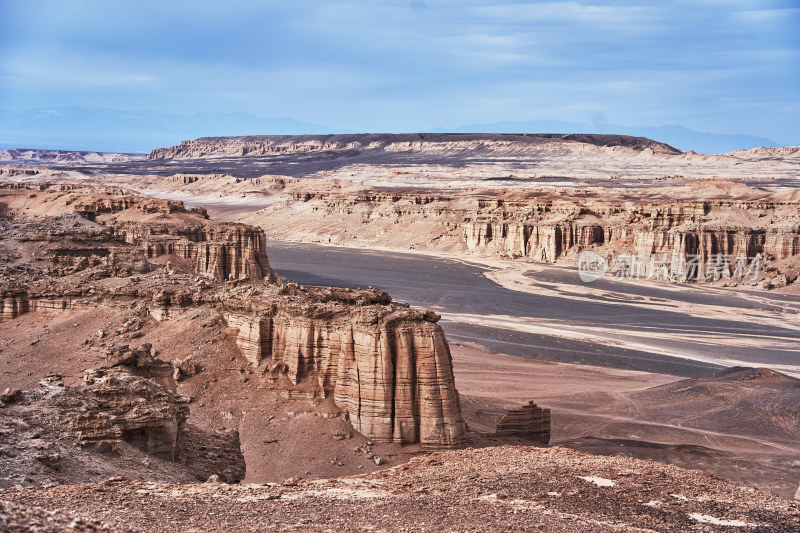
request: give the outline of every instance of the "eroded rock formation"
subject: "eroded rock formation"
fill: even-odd
[[[0,432],[6,445],[12,446],[13,452],[7,455],[9,464],[0,469],[4,479],[11,473],[40,477],[42,468],[46,475],[67,480],[90,479],[96,468],[103,468],[117,457],[124,464],[111,467],[136,477],[141,475],[178,481],[204,480],[213,475],[227,482],[237,482],[244,477],[245,467],[236,432],[207,432],[186,424],[189,413],[189,399],[178,395],[160,383],[165,374],[171,378],[172,365],[149,356],[150,347],[146,345],[133,350],[122,350],[133,356],[120,358],[117,365],[84,372],[83,385],[65,387],[61,375],[52,375],[42,380],[40,389],[17,392],[13,400],[0,406]],[[142,472],[126,470],[125,461],[147,462],[146,455],[169,463],[159,475],[144,468]]]
[[[179,432],[189,413],[187,399],[175,396],[166,388],[148,379],[135,376],[126,369],[117,368],[113,369],[88,370],[84,376],[85,388],[66,391],[66,396],[59,399],[69,403],[73,398],[80,397],[86,410],[74,416],[68,427],[82,443],[99,443],[117,440],[124,440],[153,455],[159,455],[171,460],[175,458]]]
[[[398,247],[441,250],[551,263],[562,262],[575,263],[581,251],[592,250],[604,256],[613,268],[623,268],[622,258],[635,258],[643,275],[683,281],[704,281],[735,277],[738,262],[743,264],[745,272],[758,257],[762,268],[772,262],[789,280],[797,276],[788,264],[800,255],[800,204],[723,180],[676,188],[671,197],[658,191],[610,198],[583,191],[522,190],[511,194],[488,190],[454,192],[449,195],[397,190],[371,190],[356,192],[318,191],[302,184],[293,184],[285,194],[293,200],[265,209],[249,219],[272,231],[274,218],[290,219],[293,239],[343,243],[353,241],[383,245],[388,241]],[[714,187],[733,190],[715,198]],[[750,280],[754,283],[764,276],[761,270]]]
[[[187,213],[180,205],[105,195],[78,205],[81,215],[69,214],[35,220],[15,219],[2,230],[10,254],[0,284],[0,320],[15,319],[27,313],[61,316],[98,307],[136,308],[162,322],[199,309],[210,310],[227,321],[229,333],[257,373],[259,386],[287,391],[297,397],[333,398],[337,407],[345,412],[355,429],[379,443],[420,443],[427,447],[457,447],[464,443],[465,428],[454,382],[449,348],[435,313],[417,311],[377,290],[305,289],[293,284],[264,283],[278,279],[269,267],[263,230],[240,224],[217,224],[203,220],[200,214]],[[108,350],[107,363],[129,367],[128,374],[149,378],[174,391],[173,369],[156,365],[148,348],[120,345]],[[175,455],[175,449],[165,446],[177,437],[171,422],[140,435],[147,447]],[[128,431],[87,413],[86,418],[76,425],[86,438],[105,439],[109,432]],[[121,386],[115,369],[91,375],[90,384],[117,391]],[[14,188],[4,197],[12,207],[29,204],[31,192]],[[139,314],[109,333],[129,335],[142,325]],[[44,190],[36,200],[41,203],[54,195]],[[40,263],[28,260],[34,255],[43,259]],[[99,340],[108,332],[98,331]]]
[[[225,311],[226,320],[235,331],[237,342],[250,361],[272,375],[276,383],[288,378],[289,387],[311,385],[324,396],[333,395],[336,404],[347,411],[355,429],[379,442],[412,443],[418,442],[429,447],[454,447],[464,443],[464,427],[458,395],[454,385],[451,356],[447,342],[434,314],[419,312],[401,304],[389,304],[387,295],[381,291],[355,292],[339,290],[317,296],[318,303],[311,306],[290,302],[277,308],[258,312]],[[361,303],[353,309],[347,303],[357,297]]]
[[[168,224],[123,223],[114,226],[114,233],[128,243],[143,247],[146,257],[153,259],[162,256],[172,256],[188,261],[196,272],[220,281],[247,278],[255,281],[264,280],[275,282],[277,277],[270,268],[266,253],[266,240],[263,230],[240,224],[227,224],[211,223],[181,227]]]
[[[542,408],[538,407],[532,400],[528,404],[520,408],[510,410],[498,420],[496,428],[496,433],[500,435],[521,437],[528,440],[543,444],[549,444],[550,438],[550,409]]]
[[[41,192],[31,194],[24,189],[5,190],[2,199],[11,206],[10,216],[17,218],[13,208],[17,206],[21,217],[31,201],[55,203],[62,212],[56,220],[49,220],[44,228],[41,221],[31,220],[20,221],[3,232],[11,239],[40,243],[41,251],[49,254],[52,266],[49,275],[64,275],[103,264],[112,276],[146,273],[151,267],[148,261],[167,256],[186,265],[196,273],[220,281],[245,278],[256,281],[276,282],[278,278],[270,268],[266,252],[266,240],[263,230],[242,224],[209,222],[204,210],[187,211],[181,202],[154,199],[128,194],[112,188],[109,192],[90,195],[70,192],[68,186],[61,186],[68,191],[59,193]],[[167,217],[174,214],[169,223],[158,222],[159,217]],[[124,212],[122,220],[116,218]]]

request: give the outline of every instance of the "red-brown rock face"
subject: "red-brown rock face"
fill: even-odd
[[[11,217],[25,220],[6,232],[6,237],[21,242],[41,242],[39,253],[49,254],[52,275],[64,276],[84,269],[101,265],[105,266],[109,275],[120,276],[145,273],[151,269],[148,261],[164,256],[171,256],[198,274],[220,281],[247,279],[258,281],[276,282],[278,278],[270,267],[266,252],[266,238],[262,229],[242,224],[211,222],[202,209],[187,210],[181,202],[147,198],[111,188],[92,194],[81,194],[68,185],[63,185],[57,190],[48,190],[31,194],[21,189],[2,190],[2,199],[15,209],[9,209]],[[51,206],[45,212],[62,212],[49,224],[25,216],[32,201]]]
[[[758,256],[764,261],[780,261],[800,255],[800,205],[795,201],[784,201],[764,191],[740,187],[741,198],[687,199],[693,189],[674,191],[685,198],[671,199],[651,190],[643,200],[632,193],[621,193],[621,199],[583,191],[561,192],[534,190],[509,193],[488,190],[455,192],[450,196],[419,191],[388,191],[376,189],[356,192],[317,191],[304,184],[293,184],[290,202],[265,209],[251,219],[270,231],[277,231],[288,217],[297,228],[292,235],[293,239],[326,242],[390,245],[425,250],[439,250],[549,262],[575,262],[583,250],[594,250],[612,263],[621,256],[637,256],[637,261],[666,263],[671,279],[681,278],[681,266],[692,260],[704,271],[721,258],[734,263],[740,258],[748,265]],[[714,183],[702,185],[706,193]],[[733,186],[728,182],[720,182],[721,187]]]
[[[29,256],[50,257],[50,263],[0,265],[1,272],[24,272],[26,277],[0,276],[0,322],[28,313],[61,314],[99,307],[135,307],[159,321],[168,320],[190,310],[216,311],[226,319],[242,353],[256,367],[259,385],[302,396],[329,397],[348,414],[354,428],[373,440],[388,443],[421,443],[428,447],[455,447],[464,443],[465,429],[453,376],[449,347],[434,313],[413,310],[406,304],[392,302],[388,294],[378,290],[304,289],[294,284],[281,285],[262,282],[277,280],[267,261],[264,231],[244,224],[224,224],[201,221],[182,210],[175,217],[156,210],[157,222],[130,211],[139,204],[113,198],[99,202],[86,212],[98,213],[92,222],[71,212],[66,218],[22,222],[0,227],[2,243]],[[132,361],[137,353],[124,346],[108,356],[115,360]],[[99,338],[128,334],[132,326],[127,322],[112,332],[98,331]],[[150,367],[146,376],[170,386],[170,376]],[[104,420],[85,419],[86,428],[103,428]],[[119,218],[107,218],[106,208]],[[124,204],[122,213],[112,211]]]
[[[326,396],[333,395],[336,404],[347,411],[356,430],[379,442],[420,443],[428,447],[455,447],[464,444],[464,427],[458,394],[455,388],[449,347],[441,328],[420,312],[408,309],[367,308],[353,311],[351,316],[311,317],[280,310],[273,314],[226,312],[229,325],[237,330],[237,343],[250,361],[279,378],[289,378],[288,387],[310,385]]]
[[[189,262],[197,273],[207,276],[219,281],[247,278],[256,281],[264,280],[271,282],[277,281],[277,277],[270,267],[266,252],[266,239],[263,230],[242,224],[230,224],[212,223],[185,227],[163,224],[124,223],[114,227],[115,234],[127,242],[144,248],[146,256],[151,259],[167,255],[171,255]]]

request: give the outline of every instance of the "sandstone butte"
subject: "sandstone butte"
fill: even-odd
[[[447,341],[434,313],[416,310],[394,301],[383,291],[300,287],[292,283],[284,284],[268,265],[264,231],[248,225],[216,223],[205,219],[203,210],[187,211],[180,202],[153,200],[117,190],[99,193],[63,186],[55,190],[35,191],[16,188],[0,189],[0,199],[15,224],[5,228],[5,237],[32,248],[49,262],[45,271],[7,263],[0,289],[0,320],[12,319],[24,313],[63,313],[102,305],[133,306],[141,303],[156,320],[165,320],[199,307],[213,308],[225,319],[244,356],[278,388],[300,395],[333,397],[336,405],[345,410],[354,428],[377,442],[407,444],[417,442],[428,448],[453,448],[465,442],[465,429]],[[131,283],[123,287],[108,288],[102,280],[112,277],[127,277]],[[34,205],[49,218],[27,217],[26,208]]]

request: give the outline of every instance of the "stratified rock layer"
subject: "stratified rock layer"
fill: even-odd
[[[12,320],[26,313],[63,315],[100,306],[134,307],[162,322],[196,309],[217,313],[227,321],[229,332],[266,387],[286,390],[291,397],[333,397],[335,404],[346,413],[354,428],[379,443],[420,443],[427,447],[457,447],[464,443],[465,427],[454,381],[450,351],[436,314],[414,310],[404,303],[393,303],[389,295],[379,290],[305,289],[291,283],[286,285],[266,283],[278,279],[268,264],[263,230],[240,224],[219,224],[205,221],[200,212],[188,213],[180,204],[107,193],[76,205],[80,216],[68,212],[56,218],[16,222],[0,229],[5,241],[31,255],[50,256],[50,264],[13,261],[2,272],[26,274],[0,278],[0,320]],[[134,372],[174,389],[169,370],[150,365],[144,370],[139,363],[149,358],[149,351],[120,346],[109,352],[108,359],[136,366]],[[65,207],[51,191],[8,190],[4,192],[11,206],[26,206],[32,198]],[[146,430],[142,438],[148,448],[163,449],[163,441],[174,442],[176,433],[165,426],[162,430]],[[104,421],[87,415],[81,434],[103,437]],[[126,322],[114,334],[126,334],[134,327]],[[105,373],[92,378],[104,383]],[[71,188],[65,197],[74,199]],[[174,455],[175,447],[163,450]]]
[[[497,421],[496,431],[497,435],[515,436],[543,444],[548,444],[550,439],[550,409],[545,409],[538,407],[532,400],[528,404],[520,408],[511,410]]]
[[[266,240],[263,230],[250,226],[239,224],[208,223],[181,227],[165,224],[124,223],[114,227],[114,233],[127,242],[142,247],[146,256],[151,259],[163,256],[172,256],[188,261],[196,272],[219,281],[247,278],[255,281],[264,280],[274,282],[278,278],[270,268],[266,252]]]
[[[234,310],[226,311],[225,316],[244,355],[255,365],[274,375],[277,383],[279,377],[288,378],[288,387],[311,385],[324,396],[333,395],[336,404],[347,411],[355,429],[378,442],[419,443],[429,447],[455,447],[463,444],[465,429],[458,396],[454,383],[450,351],[442,329],[435,322],[439,316],[388,303],[388,295],[379,291],[362,293],[336,290],[322,296],[329,301],[310,307],[289,303],[274,310],[244,313]],[[360,298],[361,306],[354,309],[341,304],[355,297]]]
[[[165,256],[180,262],[198,274],[219,281],[239,279],[274,282],[279,279],[271,269],[266,253],[266,238],[262,229],[242,224],[205,221],[205,212],[201,209],[186,210],[181,202],[154,199],[128,194],[113,188],[108,192],[89,194],[74,193],[71,185],[60,185],[67,191],[31,193],[19,186],[2,190],[2,202],[9,204],[11,218],[23,220],[30,204],[35,202],[55,204],[46,211],[60,210],[59,217],[44,224],[39,220],[30,220],[8,230],[8,236],[29,242],[41,242],[41,251],[50,254],[51,275],[66,275],[86,268],[104,265],[112,276],[121,276],[144,273],[152,268],[148,262]],[[160,221],[166,217],[168,222]]]
[[[787,279],[775,283],[786,285],[796,279],[797,271],[785,265],[800,256],[800,203],[725,180],[710,180],[673,188],[676,200],[657,191],[637,196],[608,197],[584,191],[521,190],[505,193],[494,190],[466,190],[447,195],[426,191],[394,190],[338,191],[334,183],[325,191],[308,184],[287,182],[286,202],[276,203],[248,219],[275,233],[288,217],[292,240],[389,245],[406,248],[439,250],[550,263],[569,262],[574,264],[583,250],[594,250],[606,259],[612,272],[628,275],[631,262],[640,276],[679,281],[716,281],[722,278],[740,281],[748,274],[753,285],[762,278],[764,265],[774,264]]]

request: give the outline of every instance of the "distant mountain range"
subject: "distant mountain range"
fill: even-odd
[[[201,113],[193,115],[168,114],[154,111],[132,112],[101,108],[57,107],[15,111],[0,111],[0,148],[30,148],[138,153],[145,153],[154,148],[176,145],[181,141],[205,137],[256,135],[286,135],[355,133],[322,125],[304,122],[287,117],[265,118],[246,113]],[[436,133],[605,133],[647,137],[670,145],[685,151],[692,150],[704,153],[718,153],[761,146],[781,146],[770,139],[741,134],[721,134],[697,132],[679,125],[657,126],[643,126],[595,125],[554,120],[535,120],[524,122],[501,122],[460,126],[455,128],[435,128],[426,131]]]
[[[183,141],[205,136],[222,136],[271,134],[350,133],[320,125],[303,122],[287,117],[264,118],[246,113],[201,113],[193,115],[168,114],[154,111],[132,112],[101,108],[59,107],[34,109],[23,111],[0,111],[0,148],[35,148],[65,150],[85,150],[109,152],[146,153],[155,148],[174,145]]]

